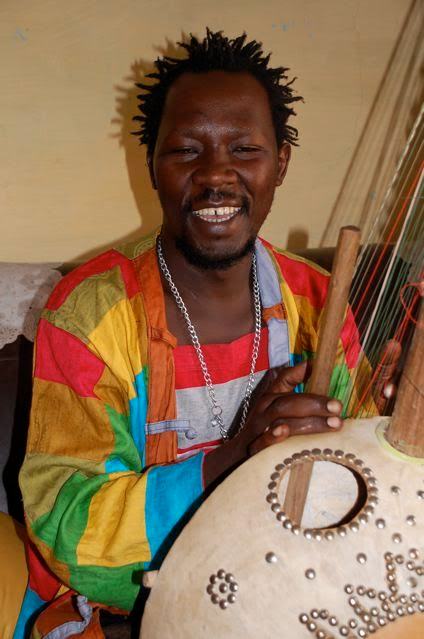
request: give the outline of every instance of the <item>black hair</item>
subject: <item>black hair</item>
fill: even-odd
[[[139,137],[140,144],[146,144],[149,155],[153,154],[167,94],[172,84],[184,73],[203,73],[215,70],[234,72],[249,72],[260,82],[267,92],[270,105],[278,148],[285,142],[296,145],[298,137],[297,129],[287,124],[288,117],[296,114],[290,106],[295,101],[302,100],[302,96],[294,96],[291,86],[295,78],[289,82],[286,73],[289,69],[282,67],[272,68],[268,67],[270,54],[264,55],[261,43],[254,40],[246,43],[246,33],[231,40],[224,36],[221,31],[213,32],[207,27],[205,38],[201,41],[191,34],[189,42],[178,42],[178,46],[186,50],[188,55],[182,59],[166,56],[157,59],[154,64],[158,72],[148,73],[146,77],[156,80],[153,84],[136,83],[136,86],[146,91],[138,96],[139,102],[138,108],[142,115],[137,115],[132,119],[140,122],[140,130],[133,133]]]

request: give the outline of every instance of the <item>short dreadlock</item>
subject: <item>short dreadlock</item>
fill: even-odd
[[[146,76],[158,81],[152,84],[137,83],[136,86],[146,91],[137,96],[140,102],[138,108],[142,115],[137,115],[132,119],[140,122],[140,130],[133,133],[139,137],[140,144],[146,144],[149,155],[153,154],[167,94],[172,84],[184,73],[203,73],[215,70],[234,72],[249,72],[260,82],[267,92],[269,100],[278,148],[285,142],[296,145],[298,136],[297,129],[286,124],[290,115],[295,115],[294,110],[288,105],[303,98],[293,95],[292,81],[283,83],[287,78],[287,67],[268,68],[270,54],[264,56],[261,43],[254,40],[246,43],[246,33],[232,40],[226,37],[220,32],[212,32],[207,28],[205,38],[201,41],[191,34],[189,43],[182,42],[176,43],[188,52],[188,56],[182,59],[165,56],[154,61],[157,71]]]

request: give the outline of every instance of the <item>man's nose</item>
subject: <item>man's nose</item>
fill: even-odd
[[[193,182],[199,186],[214,187],[220,187],[224,185],[229,185],[234,184],[237,180],[237,174],[230,154],[224,151],[220,151],[216,150],[208,153],[203,156],[193,176]]]

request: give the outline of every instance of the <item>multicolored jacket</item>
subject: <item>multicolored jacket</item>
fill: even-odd
[[[30,579],[15,638],[24,636],[24,625],[35,612],[69,588],[95,601],[130,611],[137,596],[143,571],[158,568],[175,537],[202,500],[204,452],[176,463],[177,435],[173,425],[176,415],[173,350],[177,342],[166,326],[164,299],[155,250],[155,235],[117,250],[107,251],[64,277],[52,294],[41,317],[35,349],[33,399],[27,451],[20,478],[29,535],[34,547],[29,551]],[[269,347],[268,354],[271,367],[312,357],[317,347],[317,332],[328,286],[328,273],[306,261],[257,239],[255,248],[264,322],[268,325]],[[355,325],[349,310],[343,329],[331,394],[340,397],[358,358],[359,346]]]

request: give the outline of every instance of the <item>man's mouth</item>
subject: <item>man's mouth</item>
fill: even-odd
[[[192,214],[209,223],[222,223],[230,220],[241,211],[242,207],[233,207],[226,206],[222,207],[213,207],[192,211]]]

